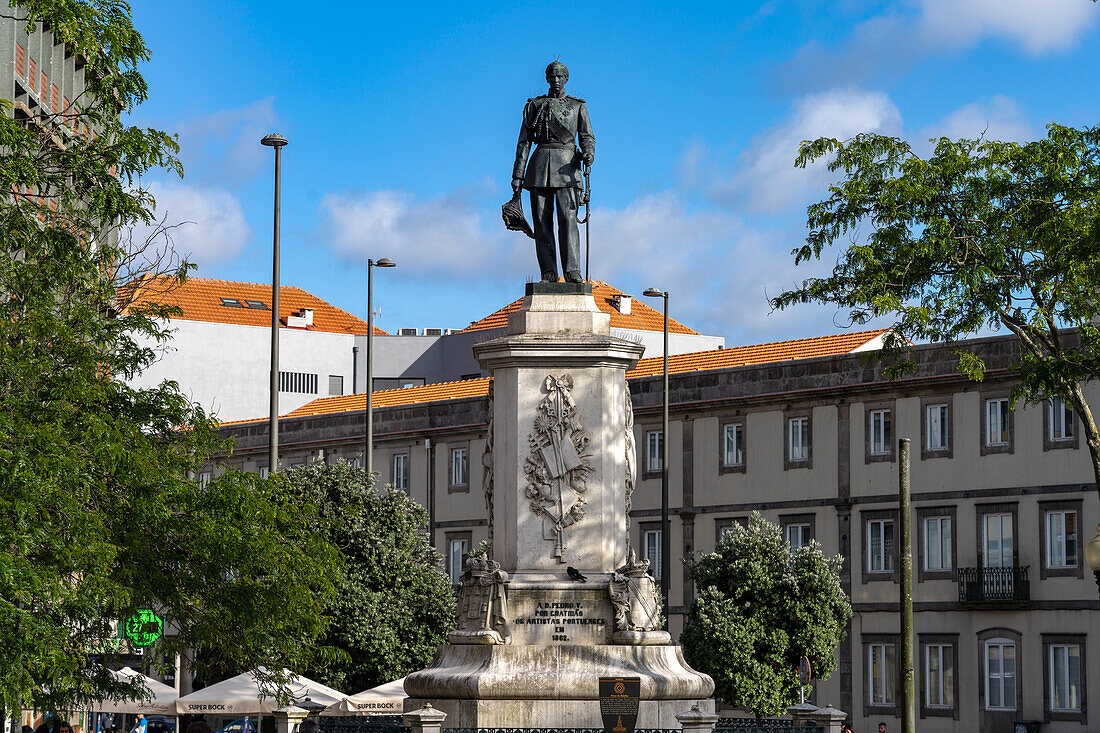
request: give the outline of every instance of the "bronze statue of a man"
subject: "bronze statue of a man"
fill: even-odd
[[[546,79],[549,86],[548,94],[528,100],[524,109],[512,179],[512,188],[517,195],[522,188],[530,192],[537,257],[543,281],[557,281],[558,273],[554,242],[554,221],[556,209],[560,255],[565,278],[569,282],[582,282],[577,212],[582,190],[582,164],[590,166],[594,158],[594,138],[585,100],[564,95],[564,90],[569,74],[565,64],[555,61],[546,67]],[[528,158],[532,142],[537,146]]]

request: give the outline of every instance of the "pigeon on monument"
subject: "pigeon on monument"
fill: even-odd
[[[570,565],[567,569],[567,574],[570,579],[574,581],[582,582],[586,582],[587,578],[575,568]]]

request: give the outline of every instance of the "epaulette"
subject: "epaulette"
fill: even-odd
[[[586,99],[574,97],[567,95],[566,94],[566,98],[581,103],[586,103]]]

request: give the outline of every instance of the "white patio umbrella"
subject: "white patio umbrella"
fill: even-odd
[[[176,690],[172,687],[142,674],[128,667],[124,667],[118,670],[110,670],[111,674],[121,682],[130,682],[138,678],[143,684],[154,696],[148,700],[105,700],[92,704],[91,708],[96,712],[115,713],[141,713],[147,715],[165,715],[172,716],[176,715],[174,704],[178,696]]]
[[[175,709],[178,715],[207,713],[227,716],[241,715],[271,714],[281,706],[272,695],[262,696],[256,674],[265,672],[261,669],[244,673],[177,699]],[[300,702],[308,698],[322,705],[330,705],[344,698],[343,693],[311,680],[284,670],[290,677],[290,690],[294,703]]]
[[[389,682],[345,698],[330,706],[320,713],[324,716],[371,715],[400,715],[403,711],[403,705],[406,695],[403,687],[405,677]]]

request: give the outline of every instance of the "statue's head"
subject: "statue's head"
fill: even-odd
[[[560,91],[568,80],[569,76],[568,68],[564,64],[559,61],[555,60],[546,67],[545,73],[547,82],[554,91]]]

